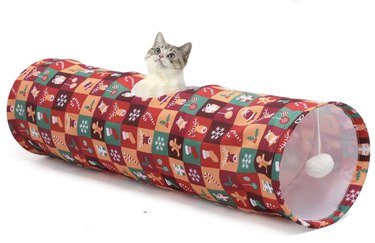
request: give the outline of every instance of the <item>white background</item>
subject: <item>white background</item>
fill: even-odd
[[[358,0],[324,0],[194,1],[114,1],[21,1],[13,0],[0,2],[0,77],[1,87],[0,138],[1,154],[0,177],[0,242],[213,242],[257,242],[284,240],[286,235],[290,242],[319,242],[331,240],[366,241],[373,235],[374,206],[375,170],[370,170],[366,184],[358,200],[349,213],[338,223],[320,230],[309,230],[283,219],[240,212],[179,193],[165,191],[120,177],[79,168],[59,161],[29,153],[21,148],[12,138],[7,126],[5,110],[8,93],[14,80],[23,69],[33,62],[47,57],[72,58],[87,64],[115,70],[146,72],[143,58],[158,31],[162,31],[167,41],[180,46],[189,40],[194,44],[186,71],[186,81],[190,85],[218,84],[239,90],[326,101],[330,100],[343,101],[355,107],[363,116],[374,140],[375,123],[373,90],[369,85],[375,81],[375,2]]]

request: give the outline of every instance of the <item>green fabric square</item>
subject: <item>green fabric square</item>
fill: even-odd
[[[351,207],[347,206],[341,205],[339,208],[340,211],[344,213],[347,213],[350,208]]]
[[[103,95],[103,97],[108,97],[106,98],[114,99],[120,94],[125,91],[128,91],[128,89],[121,84],[116,81],[114,83],[113,81],[105,91]]]
[[[122,145],[121,144],[121,124],[109,122],[106,122],[105,125],[104,137],[106,143],[118,146]]]
[[[137,177],[139,180],[148,181],[149,181],[147,176],[145,172],[146,171],[144,171],[140,169],[130,168],[129,166],[129,169],[133,175]]]
[[[54,76],[59,72],[51,68],[46,68],[44,71],[39,74],[37,79],[34,81],[37,83],[39,83],[43,85],[46,85],[52,78]]]
[[[282,157],[281,154],[277,154],[277,153],[274,155],[272,167],[271,179],[277,181],[279,180],[280,165],[281,157]]]
[[[43,128],[50,129],[51,121],[51,110],[48,108],[37,106],[36,109],[36,120],[37,126]]]
[[[75,162],[75,160],[73,156],[70,152],[62,150],[58,150],[60,154],[64,157],[65,160],[71,162]]]
[[[237,169],[238,172],[247,173],[256,173],[255,167],[254,162],[255,164],[255,159],[257,151],[255,149],[243,148],[242,148],[240,152],[238,168]]]
[[[80,115],[78,121],[78,135],[86,137],[91,138],[91,131],[92,117],[84,116]]]
[[[253,102],[253,101],[259,97],[260,96],[253,93],[245,92],[244,92],[235,97],[229,102],[232,104],[233,104],[241,106],[247,106]]]
[[[17,100],[16,101],[14,109],[15,118],[18,119],[22,120],[26,120],[26,103],[25,101]]]
[[[284,107],[278,111],[270,120],[268,124],[271,125],[281,128],[285,128],[290,126],[294,121],[297,117],[301,115],[301,111],[294,111]]]
[[[193,115],[195,115],[206,102],[209,99],[195,94],[181,107],[180,111]]]
[[[162,155],[168,156],[168,135],[167,133],[159,132],[155,132],[152,144],[152,153]]]
[[[201,142],[193,140],[188,139],[184,139],[183,148],[183,161],[187,163],[198,165],[200,165],[200,150]]]
[[[218,190],[216,190],[208,189],[209,193],[219,202],[223,204],[225,204],[231,206],[236,206],[235,202],[233,200],[229,194],[224,191]]]

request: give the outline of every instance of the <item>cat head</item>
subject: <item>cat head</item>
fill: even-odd
[[[191,51],[192,45],[191,43],[187,43],[179,47],[174,46],[170,44],[166,43],[162,34],[159,32],[156,37],[153,46],[149,50],[146,55],[145,60],[150,73],[154,72],[163,71],[178,71],[178,70],[182,71],[186,65]]]

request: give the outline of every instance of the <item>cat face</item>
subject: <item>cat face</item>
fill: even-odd
[[[180,47],[174,46],[165,42],[163,35],[159,32],[156,37],[153,47],[148,51],[145,58],[148,68],[150,72],[154,71],[165,70],[163,71],[172,70],[183,70],[187,63],[188,58],[192,47],[191,43],[187,43]]]

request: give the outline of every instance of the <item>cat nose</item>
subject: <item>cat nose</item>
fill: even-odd
[[[161,54],[159,54],[159,58],[163,58],[164,56]]]

